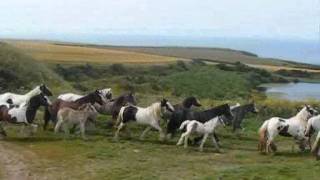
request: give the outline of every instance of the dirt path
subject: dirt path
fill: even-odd
[[[4,176],[4,179],[13,180],[30,180],[37,179],[37,176],[31,172],[28,166],[28,163],[30,163],[35,155],[31,152],[22,149],[22,148],[7,142],[0,141],[0,164],[2,176]]]

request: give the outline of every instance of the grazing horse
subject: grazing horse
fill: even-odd
[[[98,112],[102,114],[108,115],[112,115],[113,120],[116,120],[121,108],[121,107],[129,105],[135,105],[137,104],[136,99],[132,92],[130,92],[122,95],[114,99],[108,101],[102,105],[98,105],[96,104],[94,105]]]
[[[89,104],[84,104],[81,106],[76,110],[73,109],[68,107],[65,107],[59,110],[57,116],[58,121],[56,124],[55,129],[55,133],[58,133],[62,124],[64,127],[65,135],[69,135],[69,129],[68,125],[80,125],[80,130],[82,139],[86,140],[87,139],[85,135],[85,125],[87,121],[90,116],[96,115],[97,111],[95,109],[92,105],[88,103]]]
[[[46,85],[42,84],[43,85],[38,86],[26,94],[25,95],[21,95],[13,93],[8,92],[0,95],[0,102],[7,102],[10,98],[12,102],[12,104],[16,105],[20,105],[22,103],[29,101],[30,99],[31,98],[42,93],[43,94],[46,96],[52,96],[52,92],[50,91]]]
[[[64,93],[66,94],[62,94],[58,96],[58,100],[59,99],[66,101],[76,101],[78,99],[83,97],[83,95],[80,95],[72,93]],[[105,89],[97,90],[101,95],[103,100],[106,101],[112,99],[112,92],[111,88],[107,88]]]
[[[209,135],[211,135],[213,142],[214,145],[217,150],[219,150],[219,146],[215,137],[214,133],[216,128],[220,125],[225,125],[223,120],[219,117],[215,117],[204,123],[199,122],[196,120],[187,120],[182,123],[179,129],[181,130],[186,129],[186,130],[181,136],[177,144],[178,146],[183,144],[183,140],[184,142],[184,147],[187,149],[189,136],[193,134],[198,135],[203,135],[202,141],[199,148],[200,151],[203,151],[203,147]]]
[[[261,152],[266,151],[264,152],[269,153],[271,147],[272,152],[277,150],[276,146],[273,141],[276,136],[279,135],[288,137],[292,137],[299,142],[299,148],[304,151],[305,145],[308,139],[305,135],[305,130],[307,125],[307,121],[313,116],[317,114],[317,111],[310,106],[309,105],[305,105],[296,115],[288,119],[278,118],[280,117],[274,117],[270,119],[265,121],[259,130],[259,143],[258,148]]]
[[[40,106],[49,106],[51,103],[49,99],[41,93],[31,98],[30,101],[22,103],[20,106],[16,107],[16,106],[9,108],[5,105],[0,105],[0,121],[1,121],[18,124],[30,125],[36,127],[38,127],[32,123],[36,115],[36,113]],[[6,136],[6,134],[0,125],[0,130],[3,132],[0,132],[2,135]]]
[[[70,102],[59,99],[58,99],[51,104],[53,105],[48,106],[45,111],[44,118],[45,123],[44,124],[44,128],[45,130],[47,126],[50,120],[51,120],[55,123],[57,119],[57,115],[58,111],[62,108],[67,107],[74,109],[78,109],[81,105],[88,103],[94,104],[97,103],[101,105],[103,104],[103,101],[99,92],[97,90],[75,101]]]
[[[160,102],[158,102],[154,103],[148,107],[144,108],[131,105],[122,107],[120,110],[117,120],[117,125],[118,125],[114,138],[116,140],[118,140],[119,133],[122,128],[129,122],[131,121],[135,121],[139,124],[147,125],[148,126],[143,132],[140,137],[141,140],[144,139],[145,134],[149,131],[150,131],[152,127],[158,130],[160,134],[160,140],[163,140],[164,136],[164,133],[160,125],[161,116],[162,116],[164,112],[169,111],[173,112],[174,110],[173,106],[165,99],[164,99]]]
[[[313,117],[308,120],[307,127],[305,132],[305,136],[309,137],[309,141],[313,134],[317,134],[316,138],[312,146],[311,151],[317,158],[318,161],[320,158],[320,115]],[[311,144],[310,142],[309,144]]]
[[[233,130],[234,133],[237,129],[242,129],[241,124],[242,123],[244,119],[246,114],[251,112],[252,113],[258,113],[258,109],[256,107],[254,103],[249,103],[251,104],[242,105],[232,108],[231,107],[231,112],[233,116],[232,120],[225,117],[222,117],[222,118],[227,125],[228,125],[232,124]]]
[[[224,104],[207,110],[201,111],[194,111],[186,109],[181,110],[183,111],[174,112],[171,117],[167,126],[167,132],[169,135],[169,137],[173,137],[176,131],[180,126],[183,121],[188,120],[196,120],[200,122],[204,123],[215,117],[224,115],[228,118],[232,118],[233,117],[230,110],[230,106],[228,104]]]

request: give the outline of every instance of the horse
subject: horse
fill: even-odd
[[[45,131],[46,129],[46,128],[50,120],[51,120],[55,123],[57,119],[57,115],[58,111],[62,108],[67,107],[74,109],[78,109],[81,105],[88,103],[94,104],[97,103],[101,105],[103,104],[103,100],[102,100],[100,92],[96,90],[96,91],[93,92],[75,101],[70,102],[59,99],[58,99],[52,103],[53,104],[49,106],[45,109],[44,120],[44,125],[43,127]]]
[[[49,99],[41,93],[37,95],[32,97],[29,101],[23,103],[19,106],[18,107],[16,106],[9,108],[5,105],[0,105],[0,121],[17,124],[30,125],[34,127],[37,127],[37,125],[33,124],[34,118],[35,120],[36,113],[40,106],[44,106],[46,107],[50,105],[51,103]],[[1,133],[2,135],[6,136],[6,134],[2,127],[0,125]]]
[[[306,127],[308,119],[317,114],[318,113],[315,109],[308,105],[305,105],[296,115],[288,119],[277,117],[270,118],[270,119],[265,121],[259,130],[259,140],[258,149],[259,151],[269,153],[270,149],[271,150],[275,152],[277,148],[273,141],[276,136],[279,135],[287,137],[292,137],[299,142],[299,148],[303,151],[305,147],[305,143],[308,139],[304,134]]]
[[[147,125],[148,126],[143,132],[140,137],[140,140],[143,140],[146,133],[152,129],[150,128],[154,128],[159,131],[160,134],[159,139],[162,140],[165,138],[164,133],[160,125],[161,116],[162,116],[164,112],[169,111],[173,112],[174,111],[174,107],[172,106],[168,100],[164,99],[160,101],[162,102],[156,102],[145,108],[140,107],[131,105],[122,107],[117,118],[117,124],[118,126],[116,132],[114,136],[114,140],[118,140],[119,133],[122,128],[129,122],[131,121],[135,121],[139,124]]]
[[[216,139],[214,134],[215,130],[218,126],[223,125],[225,126],[224,121],[219,117],[215,117],[204,123],[202,123],[196,120],[187,120],[182,123],[179,129],[181,130],[186,129],[186,130],[181,136],[177,144],[177,146],[182,145],[184,140],[184,148],[187,148],[188,146],[188,140],[190,135],[194,134],[199,135],[203,135],[202,141],[200,145],[199,149],[202,153],[203,149],[203,147],[209,135],[211,135],[215,148],[219,151],[219,146]]]
[[[89,117],[95,115],[97,112],[94,107],[90,104],[82,104],[77,110],[71,109],[73,108],[65,107],[63,108],[58,111],[57,118],[58,122],[56,123],[55,130],[54,128],[55,133],[58,133],[62,124],[64,127],[65,135],[69,135],[69,128],[66,126],[71,125],[80,125],[80,130],[82,139],[85,140],[87,139],[85,135],[85,125]]]
[[[313,153],[317,158],[318,161],[320,158],[320,139],[320,115],[316,115],[318,116],[313,117],[308,120],[307,127],[305,132],[305,136],[309,137],[309,139],[310,141],[311,136],[316,133],[317,135],[315,140],[311,148],[311,153]],[[309,146],[311,143],[309,142]]]
[[[83,97],[83,95],[73,94],[75,93],[64,93],[66,94],[62,94],[58,96],[58,100],[59,99],[66,101],[76,101],[78,99]],[[106,100],[112,99],[112,92],[111,88],[107,88],[99,90],[98,90],[101,95],[103,99],[103,100],[107,101]]]
[[[51,91],[50,92],[49,88],[44,84],[41,85],[34,88],[34,89],[23,95],[13,93],[9,92],[5,93],[0,95],[0,102],[7,102],[10,98],[12,102],[12,104],[17,105],[19,105],[30,100],[30,98],[31,98],[42,93],[43,95],[47,96],[51,96],[53,95]]]
[[[233,108],[231,108],[231,112],[234,118],[230,119],[223,116],[221,118],[224,120],[225,124],[230,125],[232,124],[233,129],[231,130],[234,132],[238,129],[242,129],[241,124],[243,121],[247,113],[258,113],[258,109],[256,107],[254,103],[250,103],[248,104],[236,106]]]
[[[121,107],[126,106],[130,104],[132,105],[136,105],[137,103],[136,99],[133,93],[131,91],[130,93],[126,93],[114,99],[108,101],[102,105],[94,104],[96,105],[94,105],[97,111],[101,114],[108,115],[112,115],[112,119],[115,120],[116,120],[121,108]]]
[[[168,136],[172,138],[176,131],[180,126],[183,121],[188,120],[196,120],[200,122],[204,123],[215,117],[224,115],[228,118],[232,118],[233,117],[230,110],[230,106],[228,104],[224,104],[207,110],[201,111],[194,111],[187,109],[183,109],[182,111],[174,112],[173,113],[167,125],[167,130]]]

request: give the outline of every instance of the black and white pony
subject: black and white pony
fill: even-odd
[[[215,117],[204,123],[202,123],[196,120],[187,120],[182,123],[179,129],[181,130],[185,129],[185,131],[181,136],[177,144],[178,146],[183,144],[184,141],[184,148],[187,148],[188,144],[188,140],[191,135],[199,135],[203,136],[199,149],[201,151],[203,151],[203,147],[208,137],[211,136],[213,143],[213,144],[218,151],[219,151],[219,145],[216,138],[214,133],[215,133],[216,128],[220,126],[220,125],[224,125],[225,127],[224,121],[219,117]]]
[[[29,125],[34,128],[38,128],[36,124],[33,124],[37,111],[38,110],[40,106],[49,106],[51,103],[49,99],[41,93],[35,96],[33,96],[30,100],[30,101],[23,102],[20,106],[12,106],[8,108],[9,107],[5,104],[6,105],[0,105],[0,121],[5,122],[16,124],[22,124],[25,126],[29,126]],[[1,134],[5,136],[6,136],[6,134],[2,127],[0,125]]]
[[[143,132],[140,137],[141,140],[143,140],[146,133],[152,129],[150,128],[154,128],[159,131],[160,135],[160,140],[163,140],[165,136],[164,132],[160,125],[161,117],[166,111],[170,111],[172,112],[174,111],[174,107],[170,104],[168,100],[164,99],[160,102],[158,102],[154,103],[148,107],[144,108],[131,105],[122,107],[120,110],[117,120],[117,129],[114,138],[116,140],[118,140],[120,130],[125,126],[128,122],[133,121],[137,122],[139,124],[146,125],[148,126]]]
[[[29,92],[23,95],[13,93],[9,92],[5,93],[0,95],[0,102],[6,102],[9,100],[11,100],[13,105],[19,105],[30,100],[33,97],[42,93],[43,95],[48,96],[52,96],[52,93],[46,85],[42,84],[43,85],[38,86]]]
[[[207,110],[201,111],[194,111],[187,109],[183,109],[182,111],[174,112],[171,117],[168,123],[167,128],[168,137],[173,137],[176,131],[185,120],[195,120],[204,123],[214,118],[215,117],[224,115],[228,118],[233,118],[230,108],[229,104],[224,104]]]
[[[274,117],[270,119],[265,121],[259,130],[259,145],[258,147],[261,152],[269,153],[270,150],[275,151],[277,150],[276,146],[273,141],[277,135],[288,137],[293,137],[299,144],[300,150],[304,150],[306,145],[308,141],[308,137],[305,136],[305,132],[307,124],[307,122],[310,118],[319,113],[309,105],[305,105],[296,115],[288,119],[280,118],[278,117]]]

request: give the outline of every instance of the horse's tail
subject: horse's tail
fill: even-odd
[[[115,126],[118,126],[123,120],[123,114],[126,107],[124,106],[122,107],[121,107],[118,115],[117,120],[115,124]]]
[[[267,131],[267,129],[269,121],[268,119],[267,122],[266,120],[260,128],[259,131],[259,140],[258,149],[259,151],[263,151],[266,147],[267,135],[266,137]]]
[[[185,127],[186,126],[192,121],[189,120],[184,121],[181,125],[180,124],[179,130],[183,130]]]

